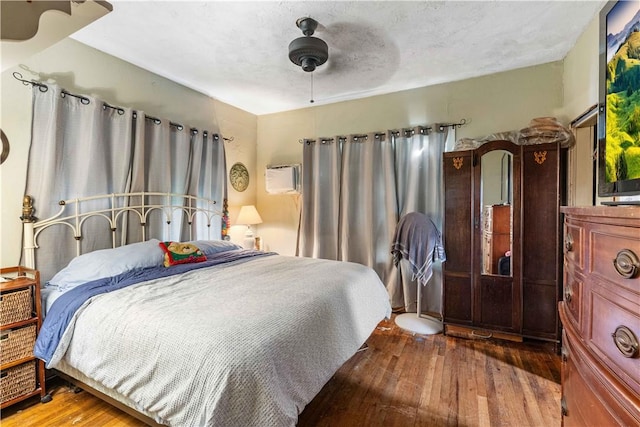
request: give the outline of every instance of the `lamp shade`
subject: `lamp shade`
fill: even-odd
[[[239,214],[236,220],[236,224],[245,225],[250,225],[259,224],[263,222],[259,214],[254,205],[246,205],[241,207]]]

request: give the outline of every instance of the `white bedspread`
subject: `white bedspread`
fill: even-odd
[[[304,258],[270,256],[193,271],[180,276],[149,281],[90,299],[76,314],[63,339],[69,342],[62,362],[137,404],[135,409],[163,424],[175,426],[294,426],[298,415],[344,362],[353,355],[369,336],[379,321],[391,314],[386,290],[373,270],[357,264]]]

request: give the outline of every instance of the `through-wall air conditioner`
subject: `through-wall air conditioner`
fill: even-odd
[[[300,194],[300,165],[295,164],[293,165],[287,165],[267,166],[265,175],[266,189],[267,193],[272,194]]]

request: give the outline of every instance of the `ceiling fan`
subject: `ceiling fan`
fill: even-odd
[[[294,39],[289,45],[289,59],[295,64],[301,67],[303,71],[311,73],[319,66],[323,65],[328,59],[328,46],[326,42],[316,37],[312,37],[319,23],[310,17],[298,18],[296,22],[297,27],[301,30],[304,36]],[[313,74],[311,74],[311,96],[310,103],[314,103],[313,94]]]

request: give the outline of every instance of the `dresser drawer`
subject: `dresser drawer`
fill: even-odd
[[[604,407],[598,396],[594,393],[592,383],[596,382],[584,368],[580,371],[576,363],[581,367],[583,363],[575,354],[574,349],[565,333],[563,333],[562,364],[562,427],[583,427],[589,425],[588,420],[592,425],[611,426],[618,424],[610,414],[608,408]]]
[[[613,372],[631,389],[640,395],[640,357],[638,347],[638,339],[640,339],[640,303],[638,299],[631,301],[618,295],[609,292],[610,284],[600,283],[593,283],[591,289],[589,297],[589,306],[591,314],[590,322],[586,336],[588,345],[601,360],[603,364]],[[624,332],[621,328],[626,328],[626,333],[621,340],[627,343],[635,341],[635,351],[622,345],[618,348],[614,334],[621,336]],[[624,350],[631,354],[623,354]]]
[[[582,309],[583,281],[582,276],[578,274],[575,270],[570,267],[566,267],[564,274],[564,280],[563,293],[562,297],[570,319],[573,323],[577,330],[581,330],[582,318]]]
[[[636,272],[629,278],[623,276],[624,270],[624,264],[629,265],[629,257],[640,257],[640,229],[628,227],[616,227],[600,225],[593,228],[590,233],[590,249],[591,253],[589,270],[593,275],[616,284],[630,291],[640,294],[640,272]],[[616,271],[616,262],[623,271],[623,272]],[[626,254],[620,251],[632,251]]]
[[[563,333],[562,366],[562,408],[563,416],[562,421],[563,427],[606,426],[637,426],[640,421],[634,414],[637,405],[632,398],[628,398],[615,393],[610,384],[605,381],[606,375],[598,365],[596,361],[592,359],[574,334]]]
[[[584,270],[584,229],[580,223],[566,223],[565,226],[563,247],[565,260],[572,263],[577,266],[580,270]]]

